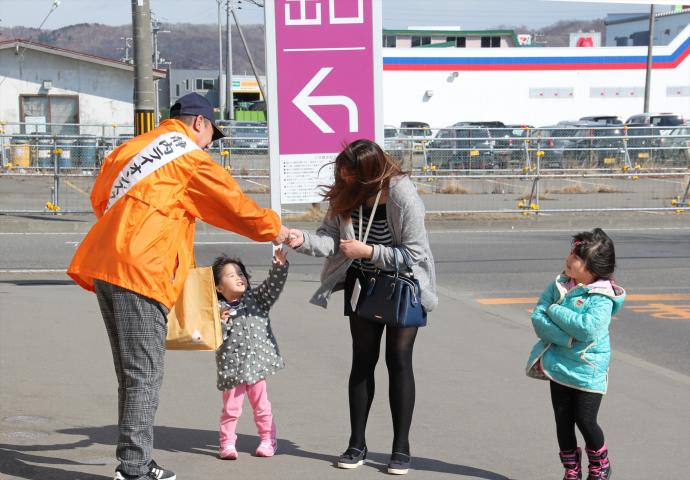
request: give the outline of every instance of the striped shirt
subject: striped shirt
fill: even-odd
[[[393,246],[393,239],[388,225],[386,213],[386,204],[379,204],[376,210],[370,231],[366,243],[370,245],[376,244],[388,246]],[[356,239],[360,241],[359,222],[359,207],[352,212],[351,216]],[[352,262],[354,266],[367,270],[376,270],[376,266],[367,259],[359,259]],[[371,207],[364,206],[362,210],[363,211],[362,226],[362,236],[364,236],[372,211]]]

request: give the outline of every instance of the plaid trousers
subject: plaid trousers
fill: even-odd
[[[167,308],[157,301],[104,281],[95,280],[95,290],[110,342],[118,384],[118,421],[119,433],[116,455],[120,463],[118,470],[128,475],[142,476],[148,472],[153,446],[153,423],[159,400],[159,395],[164,373],[165,341],[167,330]]]

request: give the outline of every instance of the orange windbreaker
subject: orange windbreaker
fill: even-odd
[[[136,137],[117,148],[105,160],[91,192],[91,203],[98,220],[79,245],[67,272],[79,285],[88,290],[94,291],[93,279],[100,279],[154,299],[171,308],[179,295],[188,272],[194,262],[193,247],[196,218],[221,228],[232,231],[257,241],[271,241],[279,234],[280,220],[274,210],[261,208],[250,198],[245,196],[231,175],[219,165],[203,150],[194,150],[166,164],[142,179],[105,211],[113,182],[132,158],[160,135],[169,132],[181,132],[193,140],[193,133],[184,123],[171,119],[162,122],[158,128]]]

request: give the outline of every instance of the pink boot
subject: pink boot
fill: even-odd
[[[562,464],[565,469],[565,474],[562,480],[581,480],[582,478],[581,460],[582,454],[581,450],[579,447],[573,450],[559,452],[560,459]]]
[[[608,457],[608,449],[605,443],[598,451],[594,451],[587,448],[585,449],[589,460],[589,474],[586,480],[608,480],[612,478],[612,469]]]

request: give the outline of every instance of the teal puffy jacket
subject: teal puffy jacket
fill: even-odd
[[[609,333],[609,327],[612,317],[622,306],[626,294],[624,289],[608,280],[600,280],[588,285],[580,284],[568,289],[569,278],[560,274],[555,281],[547,287],[541,295],[531,317],[534,330],[540,339],[531,351],[527,366],[527,375],[534,378],[554,381],[560,384],[588,392],[606,393],[608,380],[608,371],[611,351]]]

